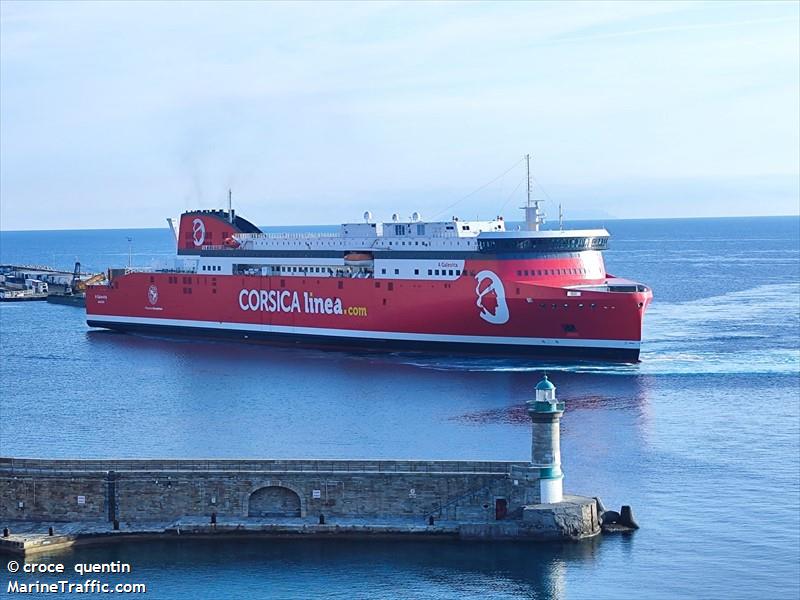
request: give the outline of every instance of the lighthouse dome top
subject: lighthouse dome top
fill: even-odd
[[[544,375],[542,380],[536,385],[536,390],[547,391],[551,391],[556,389],[554,385],[548,379],[547,375]]]

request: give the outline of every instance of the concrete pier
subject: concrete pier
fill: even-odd
[[[537,399],[528,405],[533,424],[532,462],[339,460],[55,460],[0,458],[0,528],[8,528],[8,535],[0,538],[0,551],[24,555],[82,544],[144,539],[156,536],[287,536],[310,537],[349,536],[420,536],[465,539],[528,540],[579,539],[599,534],[602,521],[595,498],[562,495],[558,425],[564,404],[555,402],[555,388],[544,380],[553,389],[537,390]]]

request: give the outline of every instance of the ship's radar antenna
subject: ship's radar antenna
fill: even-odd
[[[562,205],[563,204],[559,203],[559,228],[562,232],[563,230],[563,212]]]
[[[396,222],[399,220],[399,216],[398,213],[393,213],[392,217],[392,221],[395,222]]]
[[[527,183],[527,199],[526,206],[524,207],[526,227],[528,230],[535,231],[539,230],[540,225],[544,224],[544,213],[540,211],[539,203],[542,201],[537,199],[532,199],[532,184],[530,170],[530,155],[526,153]]]
[[[370,222],[372,218],[372,213],[368,210],[364,212],[363,217],[366,223],[370,223]]]
[[[413,222],[417,222],[421,220],[421,214],[418,212],[416,211],[412,213],[411,218],[411,219]]]
[[[228,215],[229,223],[233,224],[234,218],[232,208],[232,191],[229,187],[228,194]]]

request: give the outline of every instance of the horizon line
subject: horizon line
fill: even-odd
[[[738,215],[712,216],[694,216],[690,217],[682,216],[656,217],[615,217],[611,216],[599,217],[590,217],[571,219],[565,219],[565,222],[630,221],[675,220],[726,219],[765,218],[782,218],[793,217],[800,218],[800,212],[793,214]],[[169,226],[159,227],[97,227],[75,228],[39,229],[6,229],[0,228],[0,233],[35,232],[80,231],[119,231],[142,230],[169,230]],[[256,225],[260,228],[290,227],[294,228],[303,227],[337,227],[344,223],[330,223],[332,224],[268,225]],[[505,220],[509,223],[523,223],[525,221]],[[558,223],[556,219],[546,223]]]

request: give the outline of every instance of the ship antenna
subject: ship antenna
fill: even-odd
[[[559,203],[559,227],[562,232],[563,230],[563,212],[562,205],[563,204]]]
[[[525,159],[526,157],[527,185],[527,199],[526,207],[529,211],[531,207],[531,190],[532,184],[531,186],[530,165],[530,154],[526,154]]]
[[[233,223],[232,201],[232,192],[230,188],[229,187],[228,200],[228,207],[229,219],[229,223]]]

